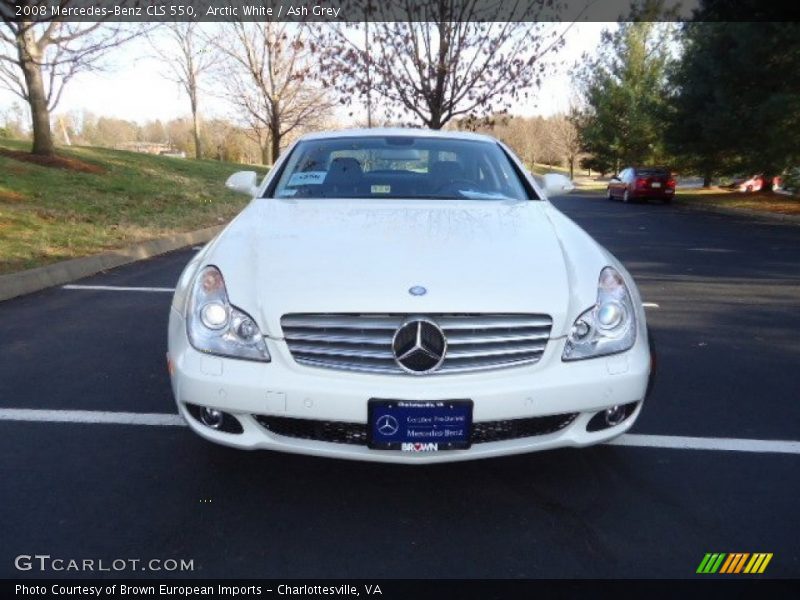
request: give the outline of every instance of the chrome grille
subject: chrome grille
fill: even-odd
[[[284,337],[295,361],[304,365],[343,370],[393,374],[404,374],[403,370],[395,362],[392,347],[393,335],[411,315],[393,314],[292,314],[283,316],[281,323]],[[447,351],[441,367],[432,374],[440,374],[477,371],[533,364],[541,358],[550,335],[552,320],[546,315],[512,314],[425,314],[424,318],[432,320],[441,328],[447,339]]]

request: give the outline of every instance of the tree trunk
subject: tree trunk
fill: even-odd
[[[261,161],[264,166],[270,164],[270,147],[268,143],[265,143],[261,148]]]
[[[50,156],[55,155],[55,148],[52,136],[50,118],[42,75],[39,54],[36,46],[32,29],[27,29],[18,36],[16,41],[20,64],[26,81],[28,100],[32,117],[33,143],[32,153],[39,155]]]
[[[762,177],[763,181],[761,189],[761,192],[770,193],[774,192],[773,182],[774,176],[768,173],[764,173]]]
[[[274,133],[269,137],[272,147],[270,150],[270,160],[269,164],[270,166],[274,165],[281,153],[281,140],[280,133]]]
[[[283,108],[280,98],[274,97],[269,98],[270,111],[267,123],[267,134],[269,138],[270,151],[269,160],[263,164],[270,166],[274,165],[279,156],[282,137],[281,129]]]
[[[440,130],[443,125],[441,121],[441,113],[437,110],[431,110],[431,117],[428,122],[429,129],[436,130]]]
[[[434,88],[429,92],[428,101],[431,116],[429,124],[429,128],[433,130],[440,130],[443,126],[445,87],[446,79],[449,72],[449,67],[448,60],[451,37],[451,33],[450,24],[443,20],[437,23],[439,42],[438,55],[436,69],[436,78]]]
[[[195,159],[202,159],[202,152],[200,134],[200,126],[196,93],[194,93],[190,99],[193,122],[193,132],[195,147]]]
[[[703,177],[703,188],[709,188],[711,187],[712,177],[710,173],[706,173]]]
[[[570,179],[571,181],[574,177],[574,157],[570,157],[568,160],[569,166]]]
[[[270,125],[270,137],[271,149],[269,165],[274,165],[280,154],[280,145],[282,137],[280,129],[280,121],[277,116],[273,116]],[[276,106],[274,115],[278,115]]]

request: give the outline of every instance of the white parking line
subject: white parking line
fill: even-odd
[[[142,287],[120,286],[83,285],[70,284],[62,286],[62,289],[71,290],[120,291],[145,292],[153,292],[170,293],[174,292],[175,288],[159,287]]]
[[[656,303],[650,303],[646,302],[641,305],[646,308],[660,308],[660,305]]]
[[[703,450],[800,455],[800,441],[673,436],[638,434],[626,434],[606,444],[620,446],[689,450]],[[186,427],[183,418],[177,414],[117,412],[77,410],[54,410],[6,408],[0,410],[0,421],[99,424],[109,424],[155,426],[169,426]]]
[[[800,454],[800,441],[743,439],[739,438],[716,438],[672,436],[637,434],[624,434],[624,435],[607,443],[611,445],[694,450],[710,450],[744,452],[763,453]]]
[[[64,423],[107,424],[158,426],[186,426],[185,422],[181,416],[176,414],[116,412],[79,410],[53,410],[31,409],[6,408],[0,410],[0,421],[14,421]]]

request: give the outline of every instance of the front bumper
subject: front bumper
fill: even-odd
[[[267,364],[205,355],[189,345],[182,316],[172,308],[169,329],[169,354],[173,392],[180,412],[194,432],[214,442],[244,449],[265,449],[329,457],[399,463],[432,463],[492,457],[570,446],[587,446],[612,439],[630,428],[638,416],[646,393],[651,369],[650,352],[644,335],[639,335],[633,349],[619,355],[565,363],[561,359],[565,339],[551,339],[540,361],[533,365],[469,374],[446,374],[423,377],[354,373],[297,365],[282,340],[266,340],[273,361]],[[555,431],[511,439],[474,443],[469,449],[421,453],[369,449],[366,445],[315,440],[278,434],[262,425],[266,416],[315,422],[327,421],[356,426],[367,424],[367,405],[370,398],[413,400],[443,400],[469,398],[474,402],[473,423],[504,422],[566,414],[575,415],[566,425]],[[242,433],[226,433],[206,427],[190,414],[187,405],[214,407],[234,416],[242,426]],[[587,424],[598,412],[617,405],[631,405],[632,412],[621,424],[597,431],[587,431]]]

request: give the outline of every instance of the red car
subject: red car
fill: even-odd
[[[674,196],[676,183],[669,170],[661,167],[630,167],[625,169],[618,175],[612,178],[608,185],[607,194],[608,200],[621,199],[624,203],[652,198],[661,200],[665,203],[669,203]]]
[[[731,187],[741,192],[759,192],[763,187],[764,183],[764,179],[763,175],[759,174],[753,176],[748,179],[739,179],[735,180]],[[773,178],[773,188],[778,189],[782,188],[782,182],[781,177],[777,176]]]

